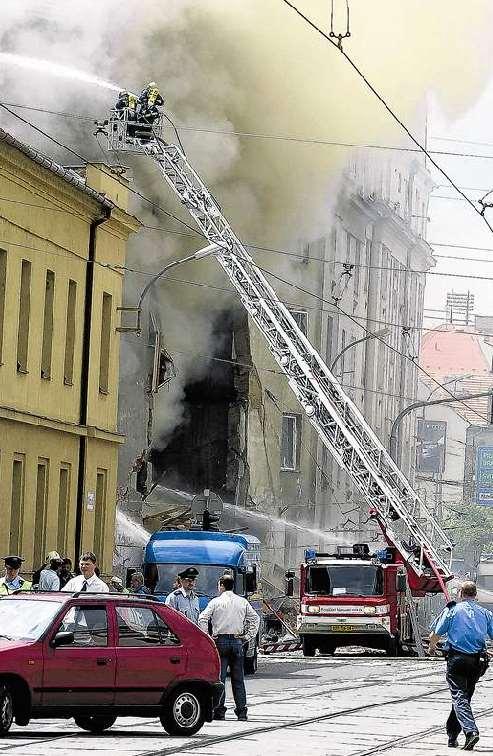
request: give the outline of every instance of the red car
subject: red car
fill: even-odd
[[[73,594],[63,593],[21,593],[0,599],[0,735],[6,735],[14,719],[17,725],[25,726],[34,718],[74,718],[78,726],[96,734],[112,726],[118,716],[159,716],[164,729],[171,735],[192,735],[200,729],[205,721],[210,721],[223,689],[219,680],[220,664],[216,648],[211,638],[174,610],[148,597],[89,593]]]

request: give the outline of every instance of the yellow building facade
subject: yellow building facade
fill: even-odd
[[[103,574],[109,574],[112,567],[119,445],[124,441],[117,427],[119,360],[119,328],[126,246],[129,234],[138,230],[140,223],[128,213],[128,188],[104,166],[88,165],[83,174],[63,168],[0,129],[0,555],[16,553],[25,558],[25,574],[42,565],[46,553],[53,549],[76,560],[81,550],[95,550]]]

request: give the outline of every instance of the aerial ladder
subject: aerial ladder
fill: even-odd
[[[239,296],[244,307],[264,337],[273,357],[288,380],[289,385],[323,444],[346,472],[369,506],[371,515],[378,521],[389,546],[394,547],[408,569],[413,588],[425,592],[444,592],[447,597],[446,581],[452,578],[451,565],[453,545],[435,518],[428,510],[355,405],[296,323],[288,308],[284,305],[224,216],[218,203],[191,165],[181,148],[160,138],[161,122],[155,122],[151,135],[129,137],[126,118],[112,111],[108,124],[108,148],[113,151],[126,151],[144,154],[153,159],[166,182],[193,218],[205,238],[216,247],[214,255]]]

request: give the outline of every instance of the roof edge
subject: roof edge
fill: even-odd
[[[29,158],[37,163],[91,198],[107,209],[112,209],[116,207],[114,203],[108,199],[104,193],[100,193],[88,187],[83,179],[73,171],[65,168],[47,156],[22,142],[4,130],[0,126],[0,142],[4,142],[17,149]]]

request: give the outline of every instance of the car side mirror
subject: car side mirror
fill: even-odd
[[[396,590],[398,593],[402,593],[406,591],[407,585],[407,576],[405,572],[396,572]]]
[[[50,645],[54,648],[66,645],[70,645],[74,643],[74,632],[67,632],[63,631],[57,633],[52,640]]]
[[[294,583],[295,573],[293,570],[289,570],[285,573],[286,591],[286,596],[291,597],[294,595]]]

